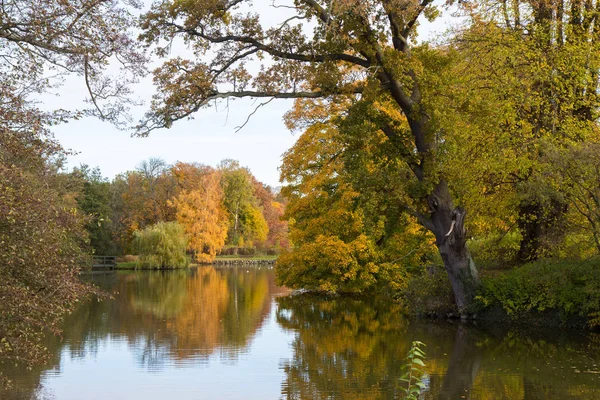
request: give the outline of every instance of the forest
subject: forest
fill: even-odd
[[[164,234],[196,262],[210,262],[219,251],[259,251],[281,253],[275,266],[279,283],[291,288],[362,295],[385,292],[415,314],[528,321],[550,314],[553,323],[592,328],[600,326],[600,137],[599,127],[600,1],[566,0],[515,1],[349,0],[320,1],[162,0],[145,5],[123,0],[11,0],[2,2],[0,32],[0,298],[0,359],[36,364],[46,356],[40,338],[47,330],[56,333],[65,313],[97,289],[80,281],[77,274],[91,254],[132,254],[155,249]],[[271,100],[294,99],[284,119],[289,130],[300,133],[297,143],[282,156],[281,192],[275,193],[232,159],[215,167],[151,159],[107,182],[96,168],[84,166],[65,172],[65,151],[51,134],[68,120],[96,117],[138,136],[149,136],[220,102],[248,97],[259,100],[255,112]],[[88,103],[78,110],[42,109],[36,100],[44,93],[59,89],[64,76],[77,76],[88,93]],[[140,121],[132,123],[132,86],[151,73],[155,92]],[[420,24],[438,21],[442,12],[448,29],[440,38],[419,38]],[[185,43],[188,51],[183,55],[170,54],[172,42]],[[167,267],[149,256],[147,265]],[[168,262],[185,265],[186,258]]]
[[[279,254],[281,250],[289,247],[286,222],[281,219],[284,211],[284,201],[267,186],[259,182],[248,169],[242,167],[235,160],[224,160],[215,168],[195,163],[178,162],[171,166],[159,158],[152,158],[142,162],[135,171],[129,171],[116,176],[111,182],[104,178],[98,168],[92,169],[85,165],[76,168],[64,179],[70,179],[79,212],[86,218],[85,227],[89,240],[89,254],[112,255],[154,254],[158,243],[152,243],[152,232],[166,230],[164,239],[183,240],[183,248],[179,253],[185,257],[186,252],[192,262],[212,262],[218,253],[252,254],[265,253]],[[178,262],[154,263],[154,268],[173,268],[179,266]],[[170,230],[165,223],[177,224],[180,230]],[[143,249],[149,242],[151,247],[145,253]],[[169,243],[159,240],[164,246]]]

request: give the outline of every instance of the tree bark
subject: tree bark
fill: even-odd
[[[447,183],[442,179],[428,199],[431,212],[432,231],[436,238],[436,244],[442,259],[452,287],[457,307],[461,315],[468,313],[480,281],[475,265],[466,246],[466,230],[464,226],[466,212],[462,207],[454,208]]]

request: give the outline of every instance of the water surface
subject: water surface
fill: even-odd
[[[188,271],[113,272],[93,275],[93,281],[106,290],[117,292],[112,300],[87,302],[66,319],[63,339],[48,338],[47,345],[52,355],[50,365],[31,371],[0,365],[1,370],[14,381],[14,390],[0,392],[0,399],[138,399],[402,399],[404,384],[399,378],[403,374],[406,354],[413,339],[426,342],[425,399],[600,399],[600,336],[588,333],[566,332],[558,330],[526,332],[500,327],[465,326],[455,322],[409,321],[401,317],[400,307],[388,301],[382,301],[292,294],[276,285],[271,267],[235,268],[205,267]]]

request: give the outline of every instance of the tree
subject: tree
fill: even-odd
[[[432,261],[430,247],[432,240],[413,218],[402,214],[402,208],[397,204],[407,200],[398,196],[411,188],[395,190],[411,182],[406,178],[411,173],[386,156],[392,147],[385,136],[368,123],[356,125],[347,121],[338,126],[339,116],[324,108],[322,113],[313,109],[314,117],[333,116],[320,123],[312,123],[295,144],[284,156],[281,169],[282,179],[286,184],[282,190],[289,201],[285,214],[290,220],[290,238],[293,244],[292,251],[284,254],[278,259],[277,276],[285,286],[345,292],[363,292],[406,288],[407,272],[422,271],[422,265]]]
[[[47,355],[40,341],[45,332],[60,333],[59,326],[66,312],[72,311],[78,301],[95,290],[79,281],[79,268],[86,262],[81,247],[86,240],[81,216],[74,201],[76,194],[70,191],[58,172],[65,154],[47,128],[71,118],[86,115],[96,115],[116,123],[122,122],[123,113],[127,107],[128,86],[143,69],[144,58],[128,35],[131,22],[130,13],[115,0],[78,0],[74,1],[44,0],[7,0],[0,4],[2,19],[0,26],[0,87],[0,231],[0,360],[31,365],[41,362]],[[65,76],[72,73],[81,77],[88,91],[91,109],[74,112],[59,110],[44,113],[30,100],[59,86]],[[118,79],[112,79],[104,73],[111,61],[121,65],[124,74]]]
[[[228,243],[238,246],[242,246],[246,243],[250,243],[254,240],[262,241],[265,240],[268,233],[268,227],[261,210],[257,206],[258,200],[254,195],[253,176],[247,168],[242,168],[237,161],[231,160],[223,160],[219,166],[222,176],[221,183],[223,191],[223,205],[230,214],[230,218],[228,238]]]
[[[82,188],[81,193],[77,198],[77,202],[80,210],[88,216],[86,227],[90,240],[90,244],[95,254],[102,255],[111,255],[116,254],[116,249],[114,243],[111,202],[112,198],[111,185],[101,174],[99,168],[90,169],[88,165],[83,165],[78,168],[75,168],[72,174],[76,179],[82,181]]]
[[[340,96],[350,97],[361,103],[384,102],[404,116],[406,123],[400,125],[380,114],[371,119],[397,149],[397,158],[407,164],[419,189],[415,198],[416,207],[405,205],[404,209],[435,235],[436,244],[449,276],[459,311],[466,312],[480,280],[466,245],[465,210],[455,206],[439,154],[444,146],[444,132],[437,128],[435,108],[435,69],[426,61],[433,52],[410,44],[419,18],[436,16],[430,0],[401,2],[396,0],[323,2],[314,0],[298,0],[288,6],[280,24],[270,28],[262,27],[259,16],[243,12],[244,1],[205,1],[190,3],[165,1],[158,3],[143,17],[141,38],[150,44],[180,36],[188,42],[198,57],[210,50],[211,62],[177,58],[166,61],[155,73],[157,92],[153,97],[152,108],[138,127],[138,134],[146,134],[154,129],[171,126],[175,121],[188,117],[215,99],[233,97],[328,99],[334,101]],[[262,60],[262,68],[254,75],[245,66],[252,60]],[[309,23],[313,30],[303,29],[302,23]]]
[[[137,266],[143,268],[159,269],[168,268],[180,268],[187,267],[188,261],[186,254],[187,240],[183,227],[176,222],[160,222],[156,224],[149,226],[143,230],[135,232],[134,247],[139,255]]]
[[[176,210],[176,219],[184,229],[189,238],[188,249],[193,251],[195,259],[199,262],[212,262],[219,251],[223,248],[227,235],[229,219],[222,203],[223,193],[220,185],[221,177],[219,172],[205,169],[204,174],[198,179],[196,186],[182,191],[172,202]]]
[[[268,230],[265,246],[273,248],[288,248],[289,244],[287,236],[288,227],[287,223],[283,218],[285,207],[283,203],[276,200],[271,187],[265,185],[258,181],[253,176],[254,195],[259,201],[259,206],[262,211]]]
[[[600,143],[586,143],[549,153],[549,161],[554,169],[558,181],[564,189],[569,202],[573,207],[584,219],[586,226],[585,231],[590,232],[597,252],[600,252]]]
[[[544,1],[534,3],[515,1],[498,3],[496,7],[473,8],[469,11],[470,27],[457,35],[451,46],[460,52],[462,68],[455,74],[469,77],[463,83],[466,90],[462,101],[471,117],[469,129],[465,130],[465,140],[473,144],[461,147],[463,156],[471,158],[468,153],[483,150],[481,133],[487,135],[487,148],[499,151],[503,157],[479,157],[475,162],[486,167],[486,194],[502,193],[506,203],[504,221],[512,220],[507,225],[516,227],[522,237],[517,255],[521,262],[555,254],[565,237],[569,203],[564,187],[557,185],[546,156],[549,152],[587,141],[597,142],[598,72],[600,67],[598,31],[600,26],[596,18],[597,2],[562,1],[555,3]]]
[[[29,94],[46,92],[60,85],[67,74],[74,74],[81,77],[89,95],[88,102],[91,108],[74,113],[59,112],[60,118],[93,115],[120,125],[125,123],[128,104],[133,103],[128,98],[130,93],[129,84],[135,81],[144,71],[145,56],[138,50],[138,45],[131,37],[132,16],[129,11],[130,7],[139,7],[135,1],[99,0],[77,0],[66,2],[59,0],[6,0],[0,6],[2,21],[0,28],[0,56],[3,61],[0,71],[2,103],[15,95],[25,100]],[[117,68],[120,76],[116,79],[106,74],[108,64]]]
[[[125,232],[120,235],[127,245],[132,239],[133,232],[143,229],[147,226],[162,222],[175,221],[175,210],[169,201],[179,192],[176,181],[169,166],[163,160],[152,158],[141,163],[135,171],[129,171],[125,174],[126,188],[121,194],[123,210],[122,215],[122,224]]]
[[[22,108],[17,102],[10,106],[3,104],[3,116],[0,120],[0,223],[0,363],[24,364],[30,366],[43,362],[48,356],[42,342],[45,333],[59,334],[61,322],[66,312],[72,311],[79,301],[95,290],[79,280],[79,269],[88,261],[82,247],[87,240],[84,225],[84,215],[77,210],[76,193],[69,186],[70,180],[58,173],[64,153],[58,144],[41,124],[30,123],[39,120],[36,112]],[[5,383],[0,373],[0,385]]]

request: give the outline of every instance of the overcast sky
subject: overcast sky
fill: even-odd
[[[202,110],[195,115],[193,120],[176,122],[172,128],[154,131],[148,138],[131,138],[128,132],[120,131],[108,123],[104,123],[92,118],[69,122],[53,129],[56,137],[65,148],[78,152],[76,156],[69,156],[68,169],[83,163],[93,167],[99,166],[104,176],[110,179],[122,172],[135,169],[140,162],[151,157],[160,157],[170,164],[177,161],[197,162],[213,166],[225,158],[238,160],[242,166],[248,167],[259,180],[271,186],[279,186],[278,168],[281,163],[283,153],[293,146],[300,133],[293,134],[283,125],[282,116],[293,104],[291,100],[275,100],[258,110],[242,130],[236,133],[236,127],[241,126],[261,100],[238,99],[229,102],[229,111],[223,105]],[[60,107],[70,109],[80,108],[85,94],[83,78],[70,79],[58,91],[61,95],[45,96],[44,101],[51,108]],[[431,37],[445,30],[444,19],[440,19],[433,24],[424,23],[420,29],[420,37]],[[152,91],[151,78],[147,78],[135,87],[136,96],[149,103]],[[272,14],[271,0],[256,0],[257,11]],[[259,7],[264,2],[264,11]]]

